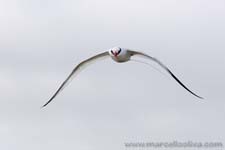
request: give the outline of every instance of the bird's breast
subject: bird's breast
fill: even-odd
[[[114,61],[118,62],[122,63],[120,62],[125,62],[129,61],[130,57],[131,56],[125,55],[119,55],[117,56],[111,56]]]

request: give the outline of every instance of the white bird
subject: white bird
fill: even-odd
[[[127,61],[131,60],[131,57],[136,55],[138,56],[142,56],[155,62],[167,71],[180,85],[192,94],[197,97],[201,99],[204,99],[187,88],[168,68],[157,59],[148,55],[144,53],[127,49],[125,48],[115,47],[110,49],[108,49],[110,50],[96,55],[90,58],[83,61],[76,66],[71,73],[61,85],[55,93],[50,99],[50,100],[45,103],[42,107],[44,107],[48,105],[65,87],[69,82],[78,72],[81,69],[87,65],[92,62],[94,62],[102,58],[110,57],[115,61],[119,63],[127,62]]]

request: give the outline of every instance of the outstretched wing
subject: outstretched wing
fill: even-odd
[[[83,61],[77,65],[66,79],[61,85],[52,97],[51,97],[49,101],[45,103],[42,107],[45,107],[46,106],[59,94],[66,86],[78,72],[80,70],[84,67],[92,62],[94,62],[101,58],[103,58],[109,56],[108,52],[103,52],[105,53],[101,53],[92,57],[88,59]]]
[[[137,55],[143,56],[145,57],[149,59],[150,59],[158,64],[166,70],[179,84],[188,91],[195,96],[201,99],[203,99],[203,97],[201,97],[196,94],[189,89],[175,76],[170,70],[170,69],[163,64],[157,59],[148,55],[144,53],[130,50],[128,52],[132,55],[130,56]]]

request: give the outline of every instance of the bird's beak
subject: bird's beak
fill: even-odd
[[[114,56],[117,57],[119,53],[117,52],[113,53]]]

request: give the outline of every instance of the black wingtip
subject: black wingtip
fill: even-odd
[[[198,98],[202,100],[204,100],[204,98],[200,96],[199,96],[188,89],[187,89],[189,92]],[[186,88],[185,87],[185,89],[186,89]]]
[[[41,108],[45,108],[50,102],[51,101],[48,102],[41,107]]]
[[[42,109],[43,109],[47,106],[45,105],[44,105],[39,108]]]
[[[190,92],[192,94],[198,98],[204,100],[204,98],[198,95],[191,91],[186,87],[183,87]]]
[[[45,108],[46,105],[44,105],[40,107],[41,109]]]
[[[41,105],[41,109],[45,108],[52,100],[51,98],[49,101],[42,106]]]
[[[198,98],[204,100],[204,98],[199,96],[197,96]]]

